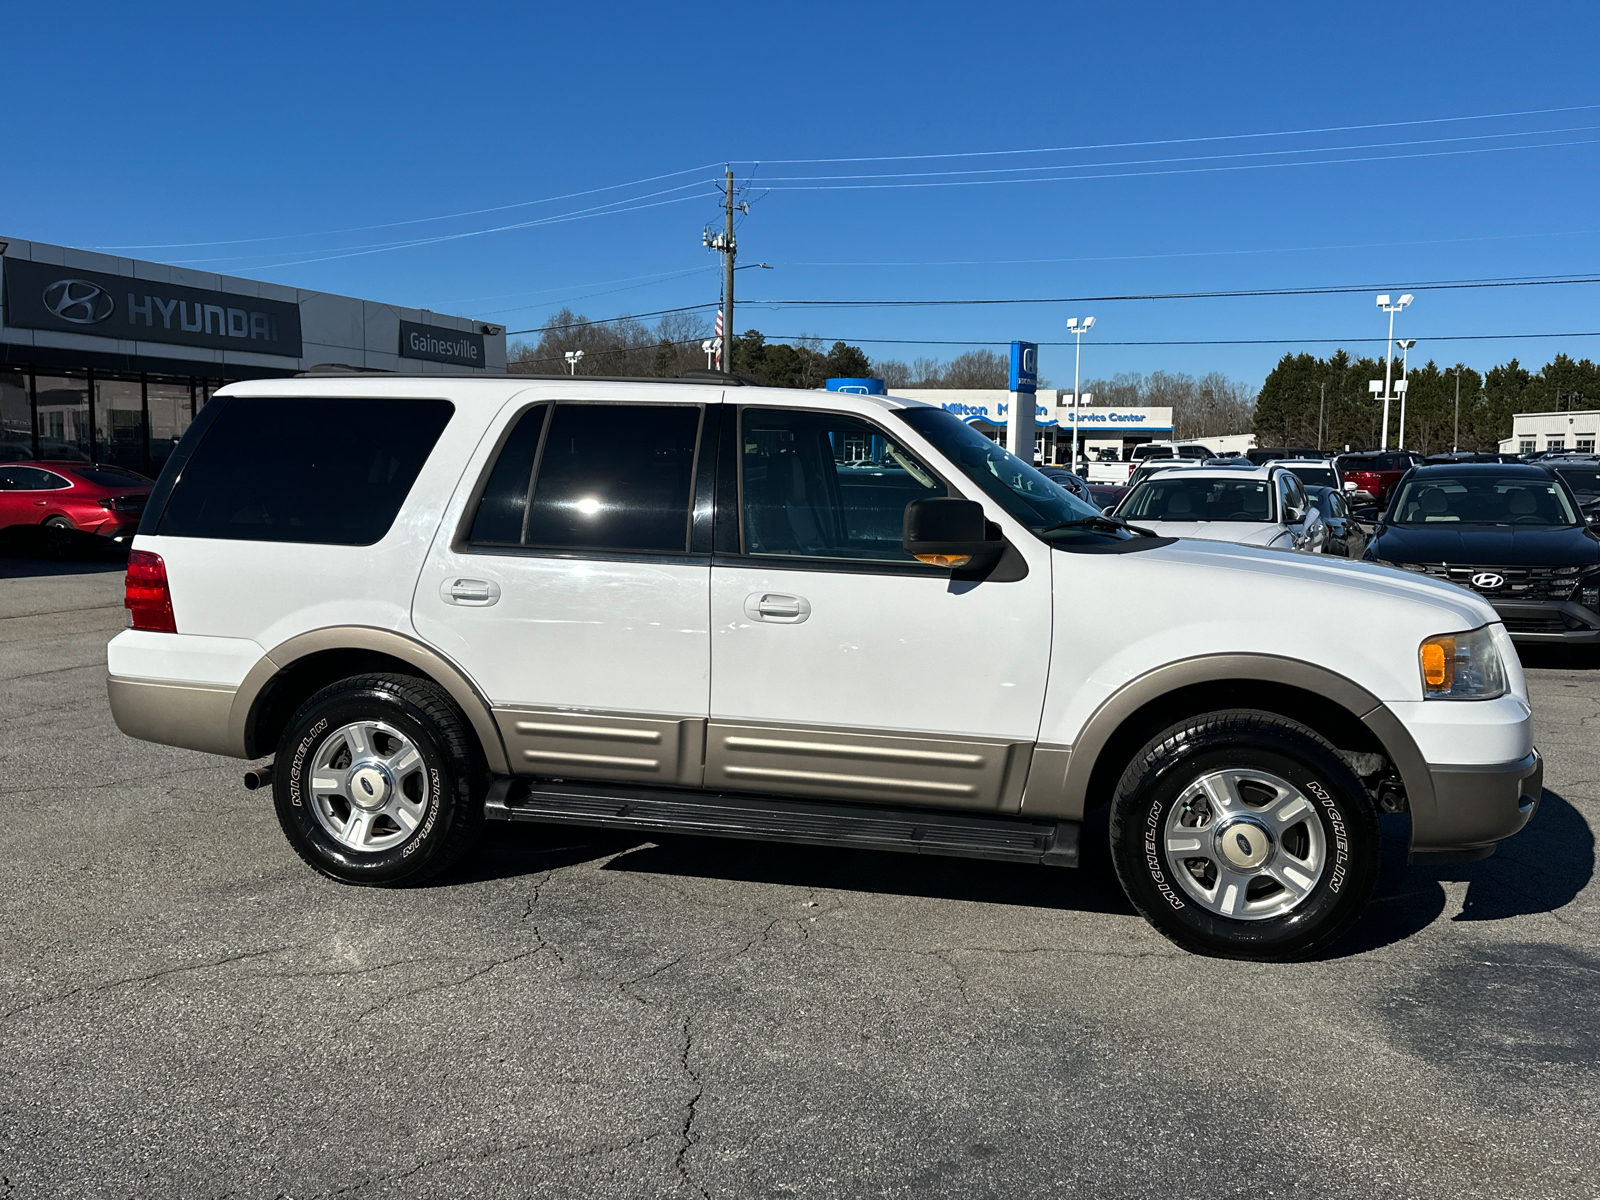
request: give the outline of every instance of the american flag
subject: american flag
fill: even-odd
[[[724,324],[723,311],[719,308],[716,314],[714,336],[716,340],[716,366],[719,371],[722,367],[723,357],[722,351]]]

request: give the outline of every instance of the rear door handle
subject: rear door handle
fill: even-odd
[[[802,623],[811,615],[811,605],[805,598],[788,594],[763,592],[748,595],[743,606],[746,615],[752,619],[776,623]]]
[[[495,604],[501,596],[500,584],[491,581],[469,578],[447,578],[441,588],[441,597],[448,603],[464,606],[486,607]]]

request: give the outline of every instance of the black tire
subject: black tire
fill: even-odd
[[[279,821],[291,845],[306,863],[331,879],[362,886],[410,886],[423,882],[454,864],[471,848],[482,828],[486,774],[481,752],[466,721],[443,690],[426,680],[401,675],[369,674],[340,680],[311,696],[293,715],[280,738],[273,774],[274,801]],[[397,843],[371,852],[361,852],[341,843],[318,813],[310,785],[310,769],[323,745],[353,723],[379,721],[409,739],[422,760],[418,773],[427,789],[419,823]]]
[[[75,528],[70,520],[62,515],[47,519],[41,526],[41,544],[46,557],[59,560],[68,558],[76,548],[76,537]]]
[[[1373,891],[1382,857],[1377,813],[1369,795],[1329,742],[1308,728],[1277,714],[1238,708],[1198,716],[1175,723],[1144,746],[1124,772],[1113,797],[1109,835],[1113,861],[1128,899],[1155,928],[1184,949],[1211,956],[1262,961],[1294,960],[1312,956],[1338,940],[1358,918]],[[1213,772],[1236,770],[1274,776],[1297,789],[1312,811],[1294,828],[1282,833],[1283,846],[1270,839],[1267,861],[1255,867],[1238,868],[1251,882],[1236,894],[1243,903],[1254,893],[1263,912],[1293,904],[1280,914],[1244,919],[1213,910],[1201,894],[1209,877],[1212,897],[1224,894],[1217,864],[1235,869],[1216,854],[1231,820],[1212,812],[1196,830],[1195,844],[1211,852],[1211,865],[1168,851],[1174,808],[1184,801],[1188,813],[1197,801],[1190,789]],[[1288,889],[1267,874],[1266,864],[1290,865],[1288,838],[1308,848],[1317,834],[1310,824],[1320,825],[1321,871],[1296,903]],[[1237,791],[1246,799],[1268,795],[1247,783]],[[1287,802],[1275,800],[1257,811],[1292,811]],[[1250,853],[1248,823],[1243,853]]]

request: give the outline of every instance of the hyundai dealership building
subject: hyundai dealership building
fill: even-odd
[[[505,372],[505,327],[414,309],[18,239],[0,239],[0,461],[32,458],[111,462],[153,476],[200,406],[221,385],[237,380],[287,376],[327,365],[410,373]]]

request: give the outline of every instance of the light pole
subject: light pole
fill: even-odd
[[[1326,381],[1320,383],[1319,408],[1318,447],[1319,452],[1323,449],[1324,439],[1324,424]]]
[[[1390,294],[1382,294],[1376,297],[1377,306],[1380,310],[1389,313],[1389,331],[1386,343],[1383,416],[1383,423],[1380,449],[1387,450],[1388,442],[1392,371],[1392,348],[1395,314],[1410,304],[1414,298],[1412,294],[1402,294],[1397,302],[1392,304]]]
[[[1091,316],[1083,318],[1069,318],[1066,322],[1067,330],[1076,336],[1074,387],[1072,409],[1072,436],[1069,469],[1075,473],[1078,469],[1078,427],[1077,422],[1080,379],[1081,355],[1081,336],[1090,330],[1095,322],[1095,318]]]
[[[569,367],[570,375],[575,376],[578,363],[581,361],[585,354],[583,349],[565,352],[564,356]]]
[[[1406,426],[1406,403],[1408,387],[1408,359],[1409,349],[1415,346],[1417,339],[1397,339],[1395,344],[1402,349],[1403,356],[1402,373],[1398,387],[1400,392],[1401,404],[1400,425],[1398,443],[1398,448],[1404,450],[1404,446]]]

